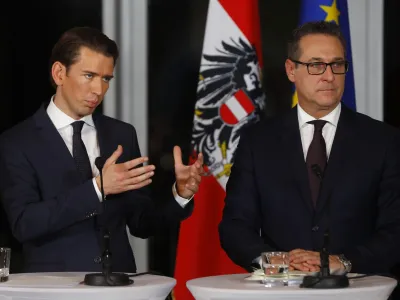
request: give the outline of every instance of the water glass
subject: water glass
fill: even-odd
[[[8,280],[9,274],[10,263],[11,249],[9,248],[1,248],[0,246],[0,282],[4,282]]]
[[[289,266],[290,262],[289,259],[289,252],[265,252],[261,253],[262,267],[264,273],[264,277],[263,284],[267,287],[277,286],[281,285],[286,286],[288,285],[289,273]]]

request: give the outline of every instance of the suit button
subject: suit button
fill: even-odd
[[[96,256],[94,259],[94,262],[97,263],[101,263],[101,257],[100,256]]]
[[[317,232],[319,230],[319,226],[315,225],[312,229],[313,232]]]

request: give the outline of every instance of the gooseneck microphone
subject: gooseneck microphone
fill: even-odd
[[[330,274],[329,261],[329,256],[328,247],[330,243],[329,227],[330,207],[330,203],[331,197],[329,196],[326,204],[326,208],[328,220],[328,229],[325,231],[324,236],[322,248],[320,251],[320,261],[321,267],[318,276],[304,276],[302,284],[299,286],[303,288],[328,289],[344,288],[349,286],[349,278],[345,275],[334,275]],[[316,176],[320,179],[320,185],[322,185],[323,177],[323,172],[319,164],[311,164],[311,169]]]
[[[124,286],[132,284],[133,280],[128,278],[130,277],[126,274],[122,273],[112,273],[112,254],[110,250],[110,234],[108,229],[104,225],[103,230],[103,252],[99,263],[102,263],[102,273],[94,273],[86,274],[84,280],[84,284],[91,286]],[[95,164],[99,171],[100,175],[100,188],[102,200],[103,210],[103,214],[106,207],[105,202],[105,198],[103,182],[103,169],[106,159],[98,156],[95,160]]]

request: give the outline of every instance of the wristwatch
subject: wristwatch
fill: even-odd
[[[345,272],[348,273],[351,271],[352,265],[350,261],[342,254],[341,254],[339,255],[338,256],[339,260],[343,265],[345,269]]]

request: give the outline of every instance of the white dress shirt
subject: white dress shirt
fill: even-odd
[[[317,119],[308,114],[302,109],[300,105],[297,105],[298,117],[301,138],[304,156],[305,161],[306,159],[308,149],[312,141],[314,132],[314,125],[306,123]],[[332,112],[327,115],[319,119],[327,121],[322,130],[322,134],[324,138],[326,144],[326,148],[327,158],[329,159],[330,154],[339,119],[341,110],[341,102]]]
[[[100,150],[97,138],[96,129],[93,120],[92,115],[89,115],[79,119],[85,122],[81,132],[81,136],[89,157],[92,170],[93,177],[92,181],[100,202],[102,200],[101,193],[94,178],[99,175],[99,171],[95,165],[95,160],[100,154]],[[53,101],[54,97],[53,96],[47,108],[47,114],[63,139],[72,156],[72,145],[73,129],[71,124],[76,121],[58,108]],[[175,184],[173,184],[172,191],[175,199],[181,207],[185,207],[193,197],[189,199],[182,198],[177,194]]]

